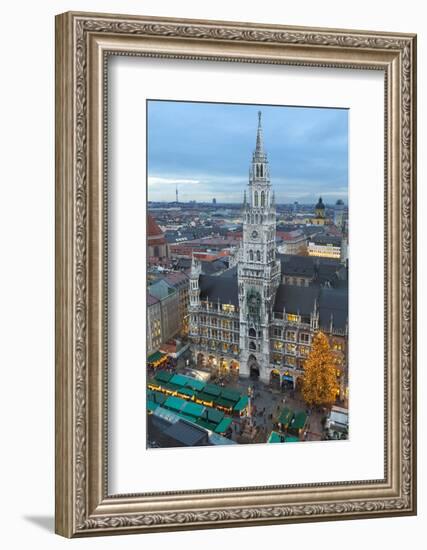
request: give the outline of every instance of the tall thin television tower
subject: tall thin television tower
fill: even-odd
[[[176,184],[176,203],[180,202],[179,201],[178,196],[178,187]]]

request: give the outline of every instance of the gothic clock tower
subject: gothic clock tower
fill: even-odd
[[[243,240],[239,254],[238,273],[240,320],[240,376],[259,376],[262,381],[268,383],[270,372],[270,327],[275,296],[280,280],[280,261],[276,259],[276,216],[274,192],[271,187],[267,156],[264,150],[261,112],[259,112],[256,145],[249,173],[248,198],[245,191],[243,209]]]

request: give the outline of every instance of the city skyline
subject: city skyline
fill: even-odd
[[[339,198],[348,204],[348,111],[344,109],[183,102],[150,100],[147,105],[148,127],[148,200],[155,202],[174,202],[178,186],[180,202],[211,202],[214,196],[219,203],[241,203],[248,180],[248,156],[253,149],[253,140],[256,112],[261,109],[265,122],[265,144],[270,163],[274,168],[271,176],[278,204],[289,204],[296,201],[303,205],[315,203],[321,195],[326,203],[335,203]]]
[[[159,209],[157,219],[149,212],[147,218],[147,448],[229,445],[256,443],[292,443],[308,441],[345,440],[349,437],[348,394],[348,221],[344,206],[328,211],[321,199],[304,219],[295,208],[285,216],[291,226],[278,231],[275,189],[269,176],[274,167],[266,149],[268,132],[261,109],[256,114],[252,151],[248,155],[248,184],[242,198],[239,229],[230,231],[229,222],[237,208],[222,211],[221,220],[197,215],[199,208]],[[187,144],[185,149],[189,158],[195,153]]]

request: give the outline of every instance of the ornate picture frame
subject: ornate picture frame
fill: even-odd
[[[56,17],[56,511],[56,533],[67,537],[259,525],[283,523],[408,515],[416,514],[416,322],[416,36],[409,34],[308,28],[233,22],[187,20],[69,12]],[[385,79],[384,115],[386,136],[384,146],[385,186],[385,274],[385,434],[384,479],[295,485],[116,495],[108,493],[107,368],[107,303],[106,144],[107,88],[106,61],[110,55],[176,58],[247,63],[262,63],[384,71]]]

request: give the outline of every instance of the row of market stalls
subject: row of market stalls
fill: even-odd
[[[177,415],[182,419],[193,423],[201,427],[221,435],[226,434],[230,429],[232,418],[225,415],[225,413],[214,408],[209,407],[171,395],[167,395],[158,391],[152,390],[148,390],[147,395],[147,408],[149,415],[160,407]]]
[[[185,353],[189,348],[189,343],[179,348],[177,342],[174,340],[172,340],[162,344],[161,348],[153,353],[147,357],[147,366],[154,368],[163,366],[171,360],[175,361]]]
[[[272,431],[269,437],[268,443],[277,443],[301,441],[303,438],[308,426],[308,415],[303,411],[294,411],[287,407],[284,407],[281,411],[276,424],[276,430]]]
[[[231,416],[243,416],[247,413],[248,401],[248,397],[235,390],[229,389],[181,374],[176,374],[164,371],[158,371],[155,375],[153,379],[148,382],[148,389],[169,396],[178,398],[187,402],[198,405],[215,409]]]

